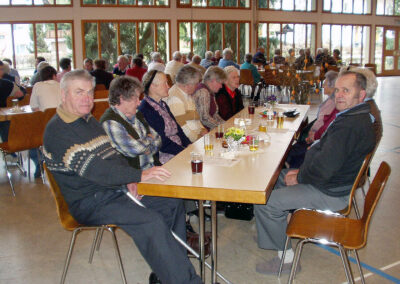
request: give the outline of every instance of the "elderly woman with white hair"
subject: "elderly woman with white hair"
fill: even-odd
[[[244,108],[242,99],[242,95],[238,88],[239,86],[239,81],[240,77],[239,74],[239,70],[233,66],[229,66],[224,68],[227,75],[227,79],[225,83],[216,95],[216,101],[218,106],[219,112],[218,111],[219,116],[225,120],[227,120],[233,116]]]
[[[204,75],[202,83],[199,83],[193,96],[195,103],[197,111],[200,117],[200,120],[204,127],[208,130],[212,129],[224,122],[224,119],[219,116],[218,111],[219,113],[218,106],[215,99],[215,93],[219,91],[226,79],[226,74],[224,70],[216,66],[209,67]]]
[[[212,60],[213,56],[213,52],[211,51],[206,51],[205,54],[205,58],[201,60],[200,65],[204,67],[206,69],[214,64]]]
[[[124,55],[120,55],[119,57],[118,55],[117,63],[113,70],[113,74],[120,76],[126,75],[125,74],[126,72],[129,67],[129,64],[130,62],[128,57]]]
[[[219,61],[218,65],[220,68],[224,68],[228,66],[233,66],[237,68],[238,69],[240,69],[240,66],[236,63],[233,60],[233,53],[232,49],[228,48],[225,48],[223,51],[223,58]]]
[[[166,71],[165,70],[165,66],[163,61],[159,52],[153,52],[152,54],[151,52],[151,57],[152,61],[151,62],[148,66],[148,71],[155,70],[162,72]]]

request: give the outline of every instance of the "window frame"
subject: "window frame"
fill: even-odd
[[[102,58],[101,51],[101,30],[100,23],[117,23],[117,48],[118,54],[122,54],[121,48],[120,35],[120,23],[136,23],[136,49],[137,53],[140,53],[139,46],[139,23],[148,22],[154,23],[155,27],[154,32],[154,43],[155,51],[157,51],[157,32],[158,34],[157,27],[157,23],[168,23],[168,28],[169,30],[167,39],[169,43],[169,51],[167,54],[167,59],[171,59],[171,20],[157,20],[153,19],[127,20],[105,19],[93,19],[95,20],[89,19],[91,20],[81,20],[82,38],[82,52],[83,58],[86,58],[85,33],[84,29],[85,27],[85,23],[97,23],[97,32],[98,36],[97,38],[98,50],[97,48],[98,54],[98,58]]]
[[[301,22],[283,21],[279,22],[275,21],[259,21],[257,24],[257,28],[256,45],[257,49],[259,46],[259,41],[258,32],[259,24],[280,24],[281,26],[281,34],[282,32],[282,27],[287,24],[291,24],[296,25],[296,24],[307,25],[314,25],[315,27],[315,43],[314,41],[315,50],[311,51],[315,54],[317,46],[317,42],[318,28],[317,22]],[[269,45],[270,39],[268,35],[265,48],[266,56],[267,60],[270,60],[269,55]],[[282,51],[282,40],[281,38],[279,47]],[[306,39],[305,37],[306,46],[308,46],[307,43],[308,42],[307,37],[307,31],[306,34]],[[269,34],[269,27],[268,25],[267,34]],[[294,42],[293,44],[293,48],[297,47],[296,46]],[[311,46],[311,40],[309,45]],[[293,33],[295,32],[294,30]]]
[[[239,24],[245,23],[249,24],[249,52],[251,52],[251,48],[252,46],[251,41],[252,29],[251,25],[251,21],[244,21],[240,20],[236,21],[223,20],[217,21],[219,20],[187,20],[181,19],[177,21],[177,29],[178,33],[177,40],[177,50],[180,50],[180,45],[179,28],[181,23],[190,23],[190,51],[193,52],[193,22],[206,23],[206,50],[210,50],[209,48],[210,44],[209,39],[210,36],[209,31],[210,30],[209,26],[211,23],[215,23],[222,24],[222,51],[225,47],[225,23],[233,23],[237,25],[237,31],[239,31]],[[240,64],[240,37],[238,34],[237,39],[236,53],[237,63]]]
[[[367,61],[368,62],[363,62],[362,56],[360,64],[364,64],[372,62],[371,60],[372,58],[372,53],[371,55],[372,49],[371,41],[372,37],[372,25],[370,24],[346,24],[330,23],[325,22],[321,23],[321,46],[323,46],[323,40],[322,33],[323,25],[330,25],[330,38],[331,40],[332,30],[332,25],[341,26],[341,36],[343,33],[343,26],[351,26],[353,30],[353,26],[369,27],[370,31],[369,32],[369,36],[370,42],[368,46],[369,50]],[[353,57],[353,33],[352,31],[351,38],[351,50],[350,63],[352,63]],[[341,37],[340,46],[341,46],[340,51],[342,55],[342,50],[343,46],[342,41],[342,35]],[[361,54],[363,53],[364,47],[362,39],[361,42]],[[329,50],[332,50],[332,41],[330,40],[329,46]]]
[[[57,70],[60,70],[59,62],[60,58],[59,57],[58,36],[58,32],[57,24],[62,24],[66,23],[71,24],[72,52],[73,50],[72,57],[73,66],[76,66],[75,42],[74,33],[74,25],[73,20],[58,20],[54,21],[46,20],[41,21],[0,21],[0,24],[10,24],[11,26],[12,47],[13,55],[13,67],[16,68],[16,57],[14,35],[14,30],[13,25],[24,24],[32,24],[33,28],[34,40],[33,38],[34,46],[34,53],[35,59],[37,56],[37,49],[36,28],[36,24],[55,24],[55,40],[56,54]]]
[[[34,3],[34,0],[32,0],[32,4],[30,5],[14,5],[12,4],[12,0],[9,0],[9,5],[0,5],[1,8],[5,8],[9,7],[14,8],[20,7],[29,8],[35,7],[41,8],[46,7],[44,8],[55,7],[73,7],[73,0],[71,0],[71,3],[69,4],[56,4],[56,0],[54,0],[54,4],[48,4],[38,5]]]
[[[322,13],[325,13],[337,15],[337,14],[342,15],[356,15],[365,16],[363,15],[369,16],[367,15],[372,16],[373,0],[368,0],[371,1],[371,11],[368,13],[364,13],[360,14],[352,12],[353,13],[347,13],[343,12],[343,1],[345,0],[338,0],[341,1],[341,8],[342,12],[333,12],[330,10],[324,10],[324,5],[322,0]],[[352,0],[352,11],[354,11],[354,0]],[[332,10],[332,2],[335,1],[339,1],[337,0],[330,0],[331,3],[330,6]],[[363,0],[363,5],[365,5],[365,1],[369,1],[367,0]],[[377,5],[377,1],[375,0],[375,8]],[[364,10],[364,7],[363,8]]]
[[[193,0],[189,0],[189,4],[182,4],[181,5],[180,0],[176,0],[176,4],[177,8],[185,8],[204,9],[224,9],[243,10],[251,10],[252,8],[252,0],[249,0],[249,7],[240,7],[239,5],[239,1],[241,0],[236,0],[237,2],[237,6],[234,7],[230,6],[225,6],[225,0],[221,0],[222,2],[222,6],[209,6],[209,0],[205,0],[207,1],[207,6],[203,7],[199,6],[193,6],[192,1]],[[169,1],[174,1],[172,0],[171,0]]]
[[[291,12],[310,13],[317,13],[318,11],[318,5],[319,1],[317,0],[315,0],[315,9],[310,11],[304,10],[295,10],[296,5],[295,1],[297,0],[293,0],[293,4],[294,10],[283,10],[282,5],[283,0],[279,0],[281,3],[281,8],[279,9],[274,9],[269,7],[269,0],[265,0],[267,1],[267,8],[263,8],[259,7],[259,2],[262,0],[257,0],[256,3],[257,6],[256,7],[257,10],[272,11],[276,11]],[[307,3],[306,1],[306,5],[307,7]]]
[[[393,14],[392,15],[382,14],[377,14],[378,6],[378,0],[375,0],[375,14],[376,16],[393,17],[400,17],[400,13],[399,15],[394,14],[394,9],[393,7]],[[386,11],[386,2],[389,0],[384,0],[384,11]],[[394,8],[395,7],[395,0],[391,0],[393,1],[393,6]]]
[[[116,0],[116,4],[100,4],[99,1],[101,0],[96,0],[96,4],[84,4],[83,1],[85,0],[80,0],[80,6],[83,7],[105,7],[109,8],[110,7],[125,7],[144,8],[170,8],[171,6],[171,1],[174,1],[172,0],[168,0],[168,5],[138,5],[137,3],[138,1],[136,0],[136,4],[120,4],[119,1],[121,0]],[[157,0],[153,0],[155,1]]]

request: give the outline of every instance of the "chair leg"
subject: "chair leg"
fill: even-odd
[[[354,281],[352,273],[349,262],[346,251],[345,250],[342,245],[338,245],[338,246],[340,253],[346,276],[348,283],[353,284],[354,284]]]
[[[4,163],[5,165],[5,169],[7,177],[11,187],[12,193],[14,197],[16,196],[15,192],[11,178],[11,174],[8,168],[8,165],[6,157],[6,153],[2,151]]]
[[[96,251],[99,251],[103,235],[104,229],[104,225],[101,229],[100,233],[99,238],[97,241],[97,244]]]
[[[70,261],[72,253],[76,238],[76,236],[81,230],[81,228],[78,228],[74,230],[72,236],[69,249],[67,255],[66,261],[65,262],[63,271],[61,279],[60,284],[64,284],[66,276]]]
[[[27,161],[28,171],[28,179],[30,180],[31,179],[30,170],[30,157],[31,159],[30,154],[30,150],[28,150],[28,157]]]
[[[92,261],[94,252],[98,239],[100,230],[102,230],[102,227],[98,227],[96,230],[94,238],[92,244],[89,257],[89,261],[88,261],[91,265]]]
[[[18,168],[24,176],[25,178],[27,175],[27,173],[23,167],[23,160],[21,152],[18,152],[17,157],[18,157],[17,166]]]
[[[121,274],[121,277],[124,284],[128,284],[127,283],[123,266],[121,257],[120,252],[118,245],[118,243],[115,234],[115,229],[111,227],[106,227],[108,231],[109,230],[111,232],[114,245],[116,257],[118,262]]]
[[[286,253],[286,252],[288,245],[290,239],[288,235],[286,238],[285,245],[282,256],[279,269],[278,274],[278,278],[280,278],[283,266]]]
[[[364,284],[365,284],[365,281],[362,269],[359,258],[357,250],[353,250],[356,260],[358,268],[360,273],[361,283]]]
[[[352,202],[355,212],[357,219],[361,219],[360,212],[359,214],[359,209],[357,203],[355,199],[355,196],[353,196]]]
[[[291,270],[288,281],[288,284],[293,283],[298,264],[301,254],[303,246],[303,245],[309,240],[305,239],[299,242],[296,247],[296,250],[294,258],[292,265]]]

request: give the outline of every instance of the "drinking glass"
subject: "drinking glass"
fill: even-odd
[[[249,147],[250,151],[252,151],[253,152],[258,150],[259,146],[259,136],[255,135],[251,135],[249,139]]]
[[[203,158],[201,154],[202,153],[191,152],[191,164],[192,174],[195,174],[202,173],[203,165]]]
[[[266,133],[268,129],[267,126],[267,122],[263,120],[261,120],[259,124],[259,126],[258,131],[260,132],[264,132]]]
[[[248,111],[249,115],[254,115],[255,111],[255,104],[254,102],[250,102],[248,106]]]
[[[18,102],[18,99],[12,99],[12,109],[15,111],[17,111],[19,107],[18,104],[19,100]]]
[[[204,148],[206,152],[212,151],[213,149],[213,145],[212,136],[211,138],[210,134],[206,134],[205,136],[204,134]]]
[[[224,126],[222,125],[218,125],[217,129],[215,133],[215,135],[217,139],[222,138],[223,138],[224,132]]]
[[[277,128],[283,128],[284,118],[283,112],[279,112],[277,116],[276,115],[277,123]]]

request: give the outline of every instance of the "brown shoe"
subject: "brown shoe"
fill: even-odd
[[[187,232],[187,244],[194,250],[198,253],[200,254],[199,245],[199,234],[195,233]],[[205,256],[207,259],[210,255],[211,251],[211,234],[210,232],[206,232],[205,235]],[[194,257],[194,255],[192,255],[188,250],[188,256],[190,257]]]

